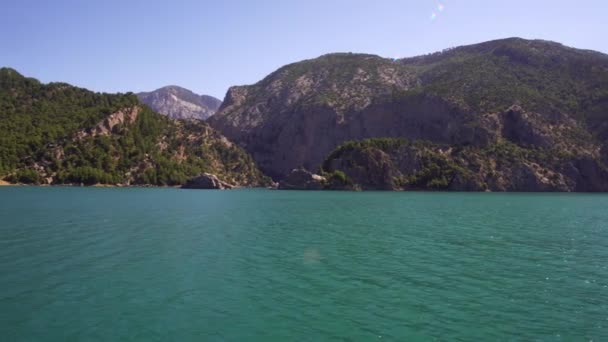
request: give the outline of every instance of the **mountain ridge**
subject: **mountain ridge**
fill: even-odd
[[[196,170],[208,172],[204,165],[215,165],[236,184],[262,184],[262,171],[280,181],[293,169],[302,167],[325,175],[330,188],[392,189],[397,190],[418,189],[516,191],[608,191],[608,55],[597,51],[577,49],[550,41],[507,38],[447,49],[436,53],[400,59],[389,59],[369,54],[333,53],[283,66],[253,85],[230,87],[216,114],[205,123],[198,121],[163,121],[131,93],[119,94],[95,93],[60,82],[43,84],[10,68],[0,68],[0,111],[3,134],[0,143],[0,173],[34,170],[38,181],[50,173],[94,163],[93,152],[105,155],[111,149],[114,160],[133,158],[122,149],[129,146],[143,169],[149,169],[147,150],[182,173],[168,183],[180,184]],[[72,161],[52,160],[48,143],[69,145]],[[103,169],[102,178],[145,183],[142,179],[128,178],[124,166],[118,173]],[[220,166],[232,163],[226,156],[233,156],[249,177],[246,181]],[[195,94],[177,86],[159,88],[166,96],[180,94],[187,104]],[[158,183],[167,183],[170,177],[156,171],[146,176]],[[187,171],[179,165],[184,153],[194,157]],[[210,142],[216,149],[203,151],[194,146]],[[203,132],[216,132],[195,139],[195,145],[184,144]],[[381,139],[405,139],[406,145],[387,142]],[[254,160],[234,146],[232,142],[246,150]],[[45,161],[44,170],[40,170],[38,161]],[[210,153],[214,157],[210,160],[203,156]]]

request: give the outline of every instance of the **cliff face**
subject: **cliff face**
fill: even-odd
[[[369,55],[333,54],[283,67],[255,85],[230,88],[221,109],[208,122],[247,150],[267,174],[280,179],[293,169],[301,166],[314,171],[331,151],[345,141],[379,137],[394,137],[428,141],[453,147],[472,146],[481,148],[504,143],[513,144],[524,149],[543,149],[556,148],[599,162],[606,159],[606,143],[608,136],[608,56],[595,52],[569,48],[553,42],[508,39],[452,49],[436,54],[400,60],[393,60]]]
[[[151,92],[145,92],[137,94],[138,98],[144,103],[151,107],[155,111],[174,119],[192,119],[205,120],[214,114],[221,105],[221,101],[213,97],[205,95],[198,95],[189,90],[175,86],[167,86]]]
[[[133,106],[135,107],[121,109],[116,112],[109,115],[95,126],[89,129],[80,130],[76,135],[77,139],[82,139],[91,136],[93,137],[98,136],[107,136],[111,135],[116,127],[120,127],[123,125],[129,125],[135,123],[141,110],[140,106]]]
[[[307,61],[285,67],[272,74],[256,85],[247,87],[234,87],[229,90],[224,103],[215,117],[210,119],[210,124],[243,146],[269,175],[280,178],[296,167],[314,168],[323,160],[324,156],[342,141],[356,137],[369,136],[385,125],[373,112],[384,111],[379,114],[391,119],[390,106],[372,104],[372,100],[383,95],[390,95],[392,88],[409,89],[416,80],[396,63],[375,56],[342,54],[324,56],[317,60]],[[387,87],[372,87],[377,81]]]

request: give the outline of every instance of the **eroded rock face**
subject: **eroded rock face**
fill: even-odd
[[[114,128],[118,125],[133,124],[136,120],[142,108],[135,106],[131,108],[125,108],[109,115],[103,120],[94,127],[92,129],[79,131],[76,135],[76,139],[81,139],[88,136],[107,136],[112,134]]]
[[[506,141],[522,146],[537,148],[553,148],[558,146],[565,151],[592,153],[599,150],[591,134],[578,122],[561,112],[551,116],[529,111],[516,104],[500,112],[478,116],[440,98],[429,95],[417,95],[404,98],[374,103],[357,112],[350,112],[343,116],[333,108],[326,106],[313,106],[309,108],[276,113],[268,120],[259,118],[269,109],[253,108],[250,114],[235,117],[235,121],[224,121],[212,118],[212,124],[217,126],[233,140],[241,144],[254,158],[261,168],[272,177],[280,179],[298,164],[307,169],[316,169],[333,149],[345,141],[379,137],[402,137],[411,140],[426,140],[441,144],[486,146]],[[244,130],[241,125],[244,118],[248,120]]]
[[[608,169],[596,159],[590,156],[574,159],[571,163],[565,165],[562,172],[571,179],[573,180],[571,183],[573,187],[571,191],[584,192],[608,192]]]
[[[327,153],[344,140],[367,136],[367,130],[374,129],[373,117],[371,122],[361,122],[367,118],[354,118],[352,113],[369,112],[374,105],[373,100],[379,96],[389,96],[394,89],[406,90],[416,85],[417,80],[409,71],[402,68],[395,62],[371,55],[343,54],[333,54],[312,60],[281,68],[254,86],[232,87],[228,92],[221,109],[208,121],[229,138],[245,148],[267,174],[277,179],[281,179],[294,168],[301,166],[307,169],[315,169]]]
[[[290,172],[285,179],[280,182],[279,183],[278,189],[283,190],[323,190],[326,179],[319,175],[314,174],[304,169],[295,169]]]
[[[591,153],[597,149],[592,136],[582,125],[570,116],[561,112],[555,112],[542,114],[537,112],[530,111],[519,105],[513,105],[501,112],[482,115],[479,123],[480,135],[486,136],[486,139],[477,139],[478,145],[485,145],[502,141],[508,141],[524,147],[551,148],[559,146],[566,150],[575,149]]]
[[[228,183],[222,181],[218,179],[218,177],[212,174],[205,173],[198,176],[187,181],[182,187],[184,189],[221,189],[219,190],[227,189],[231,189],[235,187]]]
[[[466,125],[472,117],[456,107],[441,99],[431,96],[421,95],[416,97],[387,102],[371,103],[361,107],[359,111],[342,112],[338,109],[325,105],[312,104],[306,107],[275,112],[262,105],[244,109],[250,112],[225,121],[219,117],[210,119],[211,124],[227,135],[230,139],[239,143],[252,155],[261,168],[272,177],[280,179],[294,168],[300,165],[308,169],[316,169],[327,154],[342,142],[373,137],[407,137],[411,139],[429,139],[435,141],[449,143],[470,143],[475,140],[475,131]],[[266,115],[272,115],[272,118],[262,118]]]

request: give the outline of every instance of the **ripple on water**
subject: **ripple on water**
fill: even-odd
[[[228,192],[185,192],[173,189],[0,188],[0,290],[0,322],[8,340],[235,340],[430,340],[607,340],[608,270],[605,265],[608,255],[608,196],[579,194],[481,194],[295,192],[237,190]]]

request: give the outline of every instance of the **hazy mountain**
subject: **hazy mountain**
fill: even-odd
[[[335,148],[346,141],[380,137],[405,138],[411,142],[426,141],[424,151],[402,147],[388,150],[366,145],[355,147],[366,153],[372,149],[389,157],[360,159],[344,155],[354,169],[348,170],[341,161],[327,162],[328,172],[347,171],[359,178],[370,176],[371,163],[390,160],[393,166],[410,154],[415,160],[394,168],[400,172],[386,174],[392,184],[389,188],[429,188],[434,176],[429,170],[428,182],[418,181],[408,186],[409,178],[422,170],[443,165],[435,158],[421,158],[430,153],[446,156],[457,171],[439,175],[434,188],[460,188],[502,190],[608,190],[608,179],[606,170],[608,127],[608,56],[598,52],[570,48],[553,42],[512,38],[456,48],[425,56],[396,60],[361,54],[332,54],[282,67],[254,85],[230,88],[220,109],[208,122],[250,152],[264,172],[276,178],[281,178],[292,169],[301,166],[315,171]],[[476,186],[453,186],[457,176],[463,181],[474,181]]]
[[[176,86],[167,86],[151,92],[143,92],[137,94],[138,98],[157,112],[174,119],[194,119],[205,120],[214,114],[221,105],[221,101],[211,96],[203,95],[198,95],[187,89]]]

